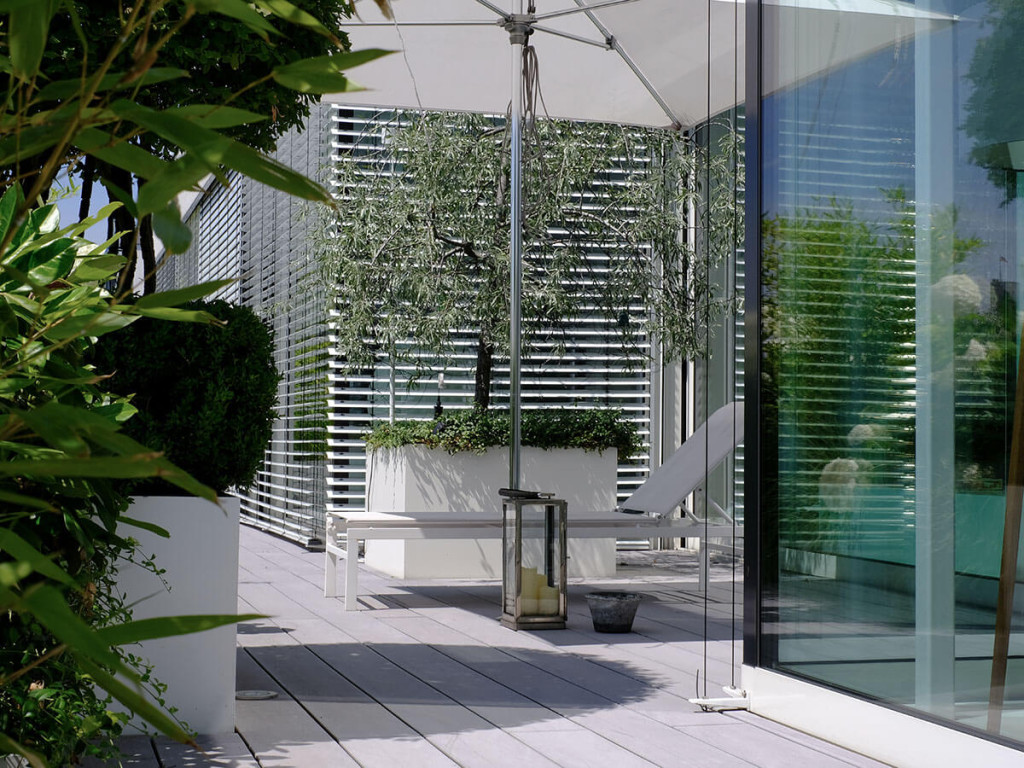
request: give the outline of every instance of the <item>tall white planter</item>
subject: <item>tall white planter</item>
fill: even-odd
[[[141,619],[163,616],[237,613],[238,535],[239,499],[220,498],[222,509],[205,500],[192,497],[140,497],[135,499],[126,516],[158,525],[170,532],[169,540],[138,528],[124,528],[124,533],[140,541],[141,554],[154,555],[156,565],[167,572],[162,575],[170,590],[153,574],[133,564],[122,564],[117,580],[129,603],[135,603],[134,618]],[[200,734],[219,734],[233,732],[235,712],[236,627],[229,625],[199,633],[143,642],[134,652],[154,663],[154,676],[168,686],[165,698],[168,705],[178,708],[177,716]]]
[[[501,503],[497,490],[508,485],[508,448],[490,448],[485,454],[467,453],[452,454],[420,445],[411,445],[395,448],[370,450],[367,454],[367,511],[418,514],[434,512],[493,512],[496,521],[501,519]],[[615,507],[617,452],[613,449],[599,453],[573,449],[544,449],[528,447],[522,449],[523,488],[551,493],[567,501],[570,522],[575,514],[609,510]],[[454,540],[367,541],[366,565],[399,578],[501,578],[501,540]],[[575,539],[569,538],[568,577],[601,578],[615,575],[615,542],[610,539]]]

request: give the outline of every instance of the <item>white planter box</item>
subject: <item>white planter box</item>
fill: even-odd
[[[135,602],[134,619],[176,615],[237,614],[238,534],[239,499],[220,498],[223,510],[205,500],[192,497],[136,497],[126,516],[161,526],[172,534],[169,540],[135,527],[123,527],[122,534],[139,540],[141,554],[155,556],[155,564],[166,571],[162,578],[172,587],[169,592],[155,575],[133,564],[122,564],[117,581],[129,604]],[[178,708],[177,716],[200,734],[220,734],[234,731],[235,704],[236,628],[233,624],[199,633],[143,642],[130,650],[154,663],[154,676],[169,687],[165,696],[168,705]]]
[[[836,579],[837,571],[837,555],[802,550],[798,550],[782,547],[780,554],[780,566],[783,571],[812,576],[827,579]]]
[[[508,486],[508,448],[491,448],[485,454],[467,453],[451,454],[419,445],[367,451],[367,512],[418,513],[492,510],[496,520],[501,520],[501,503],[497,489]],[[521,455],[523,488],[551,493],[567,501],[570,521],[575,513],[612,510],[615,505],[617,454],[614,449],[599,453],[573,449],[523,448]],[[366,565],[399,578],[501,578],[501,540],[367,541]],[[615,542],[610,539],[569,539],[568,577],[601,578],[615,575]]]

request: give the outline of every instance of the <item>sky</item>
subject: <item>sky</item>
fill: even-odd
[[[67,175],[63,175],[57,180],[51,193],[51,201],[55,195],[60,197],[56,201],[60,217],[61,226],[65,227],[78,222],[78,216],[81,197],[79,188],[75,186],[69,187]],[[94,242],[103,242],[106,238],[106,225],[104,221],[88,229],[84,237]],[[90,213],[95,214],[98,209],[107,203],[107,193],[98,184],[94,188]]]

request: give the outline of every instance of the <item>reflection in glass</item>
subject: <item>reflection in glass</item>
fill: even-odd
[[[1007,555],[1002,554],[1005,524],[1020,518],[1019,504],[1010,493],[1021,329],[1021,277],[1024,213],[1017,191],[1024,162],[1024,3],[991,0],[987,3],[859,3],[844,9],[764,5],[762,292],[763,511],[777,526],[777,544],[765,579],[773,586],[762,621],[768,664],[833,686],[1024,741],[1024,600],[1019,535],[1010,525]],[[1003,629],[996,631],[999,589],[1006,600]],[[999,663],[999,633],[1005,638],[1005,689]]]

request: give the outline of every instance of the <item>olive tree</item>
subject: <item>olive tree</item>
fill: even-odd
[[[522,309],[524,357],[539,340],[564,351],[567,327],[586,312],[597,312],[618,334],[627,355],[635,359],[645,338],[656,335],[669,356],[688,358],[702,355],[712,321],[730,304],[730,297],[709,279],[712,268],[733,254],[742,225],[737,198],[736,134],[728,130],[723,141],[710,149],[677,132],[608,125],[539,120],[531,124],[524,156],[523,191],[524,248]],[[351,369],[367,368],[380,358],[392,367],[411,364],[414,377],[452,352],[457,330],[473,333],[476,344],[474,403],[480,409],[488,408],[494,357],[509,354],[509,157],[504,119],[477,115],[397,113],[391,125],[340,160],[332,170],[338,206],[321,210],[320,226],[313,228],[313,249],[321,277],[336,311],[333,323],[339,351]]]

